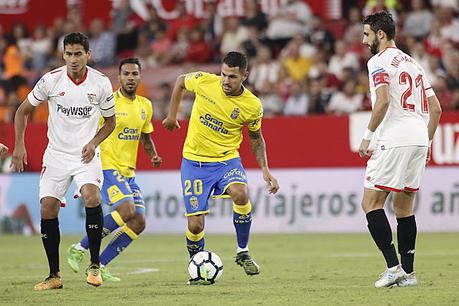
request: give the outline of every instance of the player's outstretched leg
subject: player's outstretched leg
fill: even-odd
[[[250,230],[252,221],[252,216],[251,212],[252,208],[249,200],[246,204],[242,205],[238,205],[235,203],[233,203],[233,221],[235,228],[237,237],[237,241],[238,245],[236,258],[235,262],[239,265],[242,266],[246,274],[251,276],[259,274],[260,270],[259,266],[248,253],[248,243],[250,234]]]
[[[126,224],[117,232],[110,242],[106,247],[103,252],[100,256],[101,269],[102,275],[103,280],[114,281],[116,282],[121,280],[119,278],[111,275],[106,266],[116,257],[128,247],[132,242],[138,238],[138,234]],[[144,216],[138,215],[142,218]]]

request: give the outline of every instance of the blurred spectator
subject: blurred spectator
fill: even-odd
[[[243,26],[240,26],[240,21],[237,17],[225,18],[225,29],[222,38],[220,48],[220,53],[225,54],[231,51],[242,51],[242,43],[249,38],[249,32],[247,28]]]
[[[426,51],[430,54],[431,54],[439,58],[442,56],[442,49],[441,51],[442,46],[446,43],[446,39],[442,37],[441,30],[441,26],[440,22],[436,19],[434,19],[432,23],[432,27],[430,33],[425,40]]]
[[[299,82],[293,82],[290,87],[290,95],[287,100],[283,111],[284,115],[305,115],[308,113],[309,105],[309,98],[304,89],[303,83]]]
[[[308,75],[309,71],[311,67],[312,63],[310,59],[302,56],[299,52],[299,46],[297,42],[292,40],[292,41],[288,43],[286,47],[285,54],[281,60],[281,79],[289,78],[295,81],[304,81]]]
[[[187,46],[185,60],[189,62],[202,63],[208,62],[211,58],[211,52],[210,47],[204,39],[203,33],[199,27],[194,27],[191,31],[189,39],[188,48]]]
[[[258,33],[263,33],[268,26],[268,22],[266,14],[262,12],[259,5],[258,5],[256,0],[246,0],[245,16],[242,18],[241,23],[242,25],[248,27],[255,27]]]
[[[272,58],[271,50],[265,46],[261,46],[258,51],[258,54],[250,68],[248,79],[248,81],[253,87],[256,92],[261,92],[265,87],[272,88],[278,83],[279,79],[279,73],[280,67],[278,62]]]
[[[434,87],[433,87],[436,95],[437,95],[439,101],[443,111],[447,111],[452,110],[455,108],[455,104],[454,95],[452,91],[448,90],[448,81],[446,77],[441,77],[439,78],[438,78]]]
[[[112,24],[111,29],[112,33],[116,36],[116,54],[121,58],[132,56],[137,47],[138,33],[138,29],[143,23],[142,19],[133,11],[129,4],[129,0],[120,0],[119,5],[112,13]]]
[[[149,13],[149,17],[148,21],[144,24],[140,32],[140,33],[144,33],[147,35],[147,39],[151,41],[155,39],[155,32],[161,28],[167,28],[166,24],[162,21],[157,12],[157,11],[154,6],[150,6]]]
[[[91,53],[91,58],[93,62],[94,67],[104,67],[109,66],[114,64],[115,56],[115,39],[112,33],[104,29],[104,24],[102,19],[96,18],[91,21],[89,29],[89,42]]]
[[[159,85],[159,86],[156,91],[157,95],[156,94],[156,98],[153,99],[153,113],[154,119],[158,120],[162,120],[167,117],[169,101],[171,93],[171,86],[168,82],[164,82]]]
[[[33,54],[32,62],[33,68],[34,68],[40,71],[44,69],[48,60],[48,59],[51,54],[52,47],[52,43],[51,39],[47,34],[47,30],[45,26],[41,24],[41,25],[36,26],[34,32],[31,44],[31,50]]]
[[[5,50],[5,54],[3,56],[4,72],[4,76],[8,79],[16,75],[23,75],[24,65],[23,58],[21,54],[17,45],[16,39],[13,37],[7,38],[7,45]]]
[[[404,23],[403,32],[404,36],[409,36],[417,38],[422,38],[426,37],[429,33],[432,25],[433,17],[432,13],[425,7],[424,0],[411,0],[411,5],[412,11],[409,11],[406,15]]]
[[[332,33],[323,25],[323,21],[321,17],[317,15],[313,15],[311,23],[310,40],[313,45],[318,49],[325,53],[326,56],[328,56],[333,52],[334,38]]]
[[[397,15],[396,8],[398,1],[396,0],[368,0],[363,10],[363,15],[366,16],[375,13],[379,11],[387,11],[392,14],[394,21],[397,21],[398,17]]]
[[[341,40],[337,40],[335,43],[335,54],[331,56],[328,66],[329,72],[333,74],[341,80],[343,79],[343,68],[347,67],[351,67],[358,68],[359,64],[358,60],[358,56],[354,53],[347,50],[345,42]]]
[[[204,37],[207,42],[211,44],[213,50],[216,46],[223,33],[224,27],[224,20],[222,16],[218,14],[217,7],[217,1],[208,1],[206,4],[206,16],[203,22],[202,26],[204,30]]]
[[[186,58],[188,49],[190,45],[190,41],[189,36],[190,36],[189,31],[187,28],[180,28],[177,34],[177,40],[172,43],[172,47],[170,51],[170,56],[169,54],[170,60],[166,61],[168,62],[179,63],[183,62]]]
[[[454,11],[452,8],[445,6],[440,6],[437,11],[437,17],[440,22],[440,32],[443,39],[449,40],[456,44],[459,44],[459,21],[454,15]]]
[[[284,108],[284,103],[280,96],[277,93],[274,87],[270,86],[266,83],[261,87],[257,93],[262,103],[264,116],[270,116],[282,114],[283,106]]]
[[[336,114],[340,115],[343,114],[349,114],[357,111],[362,109],[362,105],[363,95],[356,92],[356,81],[353,79],[348,79],[343,83],[342,90],[337,92],[332,95],[330,102],[327,108],[327,113]]]
[[[14,24],[10,34],[15,42],[19,50],[25,68],[32,68],[31,60],[33,57],[33,53],[31,47],[32,41],[26,28],[25,24],[21,23]]]
[[[188,13],[186,9],[185,1],[180,0],[176,2],[175,9],[178,13],[177,17],[171,20],[167,21],[167,26],[168,30],[167,33],[168,37],[171,41],[175,41],[177,37],[178,30],[185,28],[190,32],[193,27],[198,25],[198,21],[193,15]]]
[[[316,78],[311,78],[309,81],[309,109],[308,113],[319,114],[324,114],[327,108],[330,101],[331,96],[330,92],[325,89],[323,80],[320,76]]]
[[[252,25],[247,27],[248,31],[248,40],[244,41],[242,45],[245,53],[246,55],[249,59],[249,61],[257,55],[258,49],[261,45],[261,43],[259,40],[259,32],[258,32],[256,27]]]
[[[270,40],[287,39],[292,38],[296,33],[309,34],[309,27],[308,22],[311,18],[312,15],[311,10],[307,4],[302,0],[286,0],[281,6],[277,15],[270,17],[269,24],[265,34]]]
[[[153,53],[150,43],[148,31],[142,31],[138,34],[138,38],[137,47],[135,51],[135,57],[139,58],[140,61],[142,66],[143,67],[147,68],[148,67],[152,67],[156,66],[156,64],[155,60],[152,55]]]
[[[168,36],[167,37],[166,29],[162,29],[160,28],[156,33],[156,39],[151,44],[152,52],[152,56],[154,59],[156,64],[159,65],[167,64],[170,62],[171,58],[170,53],[172,46],[172,42]]]

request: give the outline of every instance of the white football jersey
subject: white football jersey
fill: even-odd
[[[115,107],[111,82],[106,76],[94,69],[87,67],[87,71],[82,80],[77,83],[68,75],[66,65],[45,74],[37,83],[28,96],[28,100],[32,105],[37,106],[44,101],[48,101],[49,116],[48,119],[48,137],[49,141],[47,151],[51,151],[73,156],[79,160],[81,159],[82,149],[97,133],[100,116],[109,117],[115,114]]]
[[[412,145],[428,146],[428,132],[427,125],[429,117],[429,111],[427,98],[435,94],[427,78],[423,69],[415,60],[405,53],[398,49],[390,47],[375,55],[368,61],[368,65],[371,99],[373,108],[376,101],[376,89],[385,85],[389,86],[389,106],[386,114],[382,122],[375,133],[377,146],[384,148],[396,147]]]

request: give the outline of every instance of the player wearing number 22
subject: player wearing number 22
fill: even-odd
[[[248,243],[252,217],[247,185],[247,178],[239,156],[238,149],[242,141],[242,127],[247,124],[251,146],[257,161],[263,172],[263,178],[267,182],[270,193],[276,193],[279,188],[278,182],[270,173],[267,161],[265,142],[261,132],[261,121],[263,114],[262,105],[259,99],[241,84],[248,76],[247,60],[244,54],[237,52],[229,52],[223,59],[220,76],[203,72],[197,72],[179,76],[172,93],[169,113],[163,124],[166,129],[171,130],[180,127],[176,119],[178,107],[185,90],[195,92],[195,99],[183,151],[183,156],[181,169],[182,185],[188,223],[186,234],[186,241],[190,257],[204,249],[204,217],[208,212],[208,197],[231,197],[233,204],[233,221],[236,231],[238,245],[237,250],[236,263],[242,266],[248,275],[259,275],[259,267],[248,253]]]
[[[377,246],[384,256],[388,268],[375,283],[375,287],[404,286],[413,286],[418,284],[413,267],[417,229],[413,208],[415,193],[419,188],[422,174],[426,163],[430,158],[430,145],[439,122],[441,111],[440,105],[422,67],[408,55],[396,48],[394,41],[395,33],[395,24],[390,14],[386,12],[380,12],[367,16],[363,21],[363,42],[374,55],[368,62],[368,66],[372,107],[371,118],[358,152],[362,158],[371,155],[366,168],[362,206],[367,218],[369,230]],[[384,210],[384,205],[389,192],[393,192],[393,202],[397,223],[398,250],[401,258],[401,266],[392,240],[391,228]],[[368,149],[373,133],[376,145],[375,149]]]

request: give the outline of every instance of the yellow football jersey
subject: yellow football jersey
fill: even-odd
[[[263,111],[261,102],[255,95],[245,88],[240,96],[227,96],[222,89],[220,76],[203,72],[194,72],[186,75],[185,80],[186,89],[195,93],[195,98],[193,106],[186,139],[183,150],[183,156],[188,159],[195,161],[208,162],[214,162],[226,160],[240,156],[238,150],[242,141],[242,128],[246,123],[249,130],[256,131],[261,128],[261,120],[263,115]]]
[[[153,113],[152,104],[147,98],[137,95],[135,99],[131,100],[123,95],[119,89],[114,94],[116,113],[116,126],[114,130],[100,145],[102,166],[103,170],[110,169],[117,169],[123,176],[130,177],[135,176],[138,146],[140,139],[142,133],[150,133],[154,130],[151,121]]]

